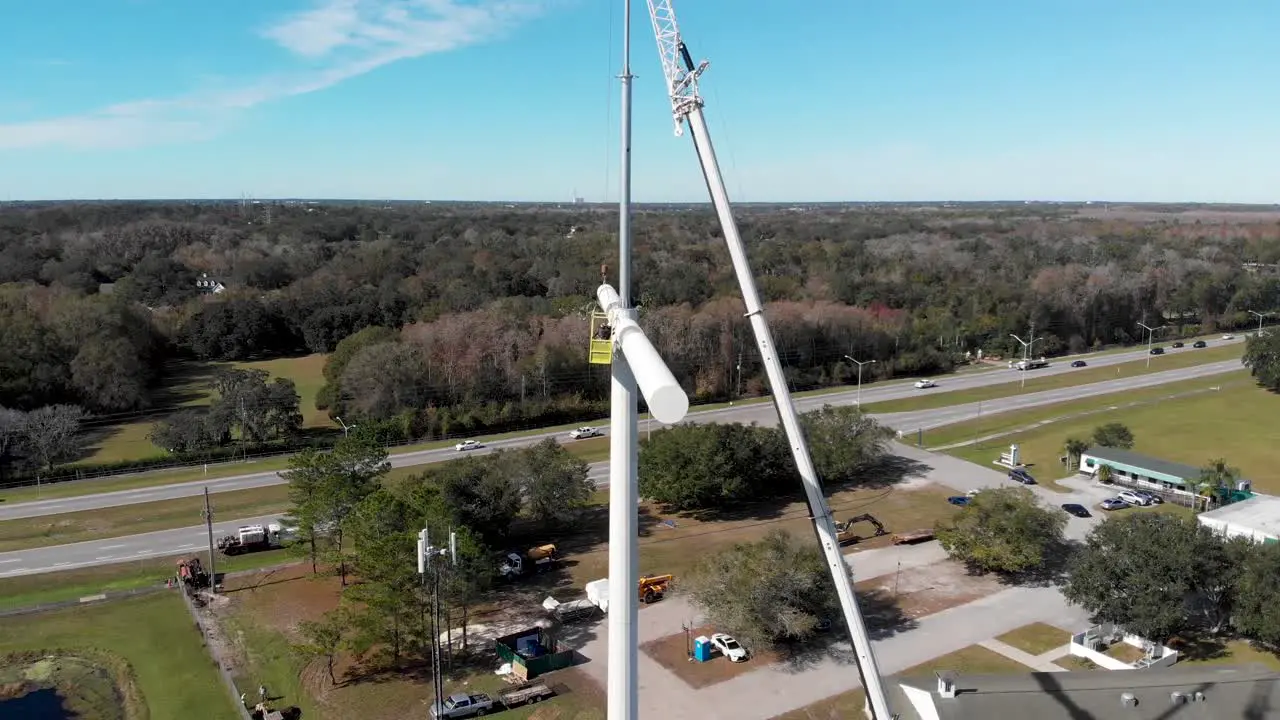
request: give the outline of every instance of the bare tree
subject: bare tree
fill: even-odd
[[[51,470],[57,462],[73,453],[76,447],[74,442],[82,420],[87,416],[80,406],[58,404],[45,406],[27,413],[23,427],[23,432],[29,447],[41,461],[42,467]]]

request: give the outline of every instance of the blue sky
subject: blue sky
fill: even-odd
[[[0,0],[0,200],[69,198],[278,197],[523,200],[616,200],[622,0]],[[968,0],[810,0],[788,3],[754,0],[674,0],[683,35],[695,58],[713,61],[702,85],[708,117],[732,197],[745,201],[1015,199],[1280,202],[1280,99],[1274,89],[1280,70],[1280,4],[1240,0]],[[641,201],[701,201],[707,197],[689,139],[674,137],[645,3],[634,7],[634,197]]]

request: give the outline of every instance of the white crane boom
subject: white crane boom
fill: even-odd
[[[858,607],[850,572],[841,553],[834,521],[806,443],[780,360],[777,354],[722,177],[702,110],[703,102],[698,92],[698,78],[710,64],[705,61],[695,66],[681,37],[670,0],[647,0],[673,112],[676,135],[682,135],[684,122],[688,123],[712,201],[715,207],[742,292],[746,310],[768,378],[774,402],[802,480],[813,524],[834,582],[858,661],[858,669],[874,720],[892,720],[887,696],[862,615]]]

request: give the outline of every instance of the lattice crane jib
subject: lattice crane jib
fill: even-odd
[[[694,108],[703,106],[698,90],[698,78],[710,64],[706,60],[695,66],[681,38],[675,15],[670,0],[647,0],[649,10],[668,92],[672,105],[675,135],[683,135],[685,118]]]

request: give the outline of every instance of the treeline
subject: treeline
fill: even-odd
[[[342,602],[321,620],[301,625],[302,651],[326,661],[331,671],[338,653],[350,653],[394,666],[409,662],[429,662],[431,636],[424,612],[433,600],[432,585],[423,583],[415,559],[417,533],[426,526],[436,547],[447,547],[449,528],[457,534],[458,562],[440,560],[440,600],[452,627],[460,627],[464,635],[472,607],[499,599],[492,592],[502,580],[499,569],[506,552],[522,553],[531,547],[553,542],[563,548],[593,544],[581,524],[595,488],[588,478],[588,464],[551,439],[521,450],[506,450],[434,465],[418,475],[390,481],[386,451],[369,431],[358,429],[328,452],[305,451],[292,458],[286,476],[292,507],[285,522],[297,530],[292,552],[310,562],[313,572],[330,572],[341,579]],[[798,496],[802,489],[782,430],[727,424],[681,426],[657,433],[640,444],[640,495],[674,510],[715,514],[738,504]],[[820,475],[830,486],[863,481],[886,455],[891,433],[852,407],[826,408],[801,415]]]
[[[428,621],[435,585],[422,582],[415,556],[417,533],[425,527],[434,528],[430,541],[438,547],[448,547],[448,530],[456,532],[457,565],[437,558],[442,575],[438,597],[451,624],[460,622],[464,649],[469,613],[497,580],[502,549],[518,521],[543,534],[566,530],[586,505],[593,490],[586,464],[552,440],[519,451],[503,451],[441,464],[418,475],[395,482],[383,482],[390,468],[385,451],[371,434],[359,431],[339,441],[332,452],[306,451],[294,457],[286,473],[292,507],[287,521],[297,530],[298,541],[290,547],[311,563],[313,572],[330,571],[339,576],[343,588],[340,605],[322,619],[301,625],[302,652],[326,659],[332,680],[335,655],[346,652],[394,667],[407,662],[429,662],[432,637]]]
[[[166,404],[155,383],[165,362],[175,357],[236,361],[303,352],[333,352],[342,340],[373,326],[393,332],[330,379],[325,406],[371,419],[399,419],[408,436],[439,436],[460,428],[489,429],[594,411],[605,398],[604,370],[586,365],[588,320],[602,265],[616,267],[615,214],[596,208],[506,208],[456,205],[276,203],[268,206],[207,203],[0,205],[0,405],[26,411],[51,403],[78,404],[99,415]],[[1175,332],[1251,326],[1254,311],[1280,309],[1280,224],[1258,222],[1191,223],[1094,219],[1059,206],[981,206],[944,209],[815,207],[801,211],[744,207],[740,220],[775,335],[797,389],[848,380],[852,372],[843,355],[880,361],[866,369],[876,375],[942,372],[976,350],[1006,356],[1019,350],[1010,336],[1035,324],[1039,351],[1049,354],[1141,339],[1137,322],[1170,324]],[[635,288],[642,321],[694,397],[725,399],[762,390],[763,378],[741,310],[737,285],[714,215],[705,208],[640,211],[635,219]],[[374,358],[402,363],[383,367],[408,383],[401,392],[367,373]]]

